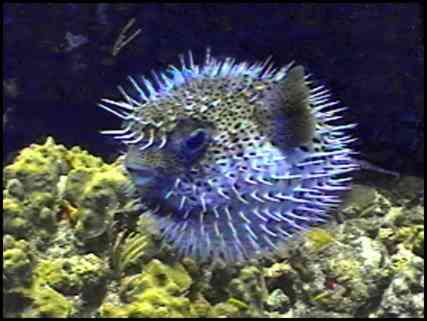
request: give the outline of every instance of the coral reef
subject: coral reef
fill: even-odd
[[[399,252],[392,256],[393,265],[397,273],[394,274],[392,279],[387,288],[384,292],[379,307],[370,317],[379,317],[383,318],[398,317],[412,317],[421,318],[425,315],[423,314],[424,306],[424,261],[412,252],[401,247]]]
[[[115,213],[126,206],[128,181],[119,164],[106,165],[100,160],[77,147],[67,150],[64,146],[55,144],[53,138],[48,138],[44,144],[38,145],[34,144],[21,151],[14,163],[5,167],[3,173],[3,200],[4,264],[4,286],[6,290],[6,302],[10,302],[10,310],[3,313],[14,315],[22,311],[15,311],[15,306],[26,307],[24,316],[44,316],[59,317],[70,316],[79,304],[85,306],[102,293],[110,273],[105,251],[110,245],[101,246],[105,238],[111,237],[113,229],[112,219]],[[87,240],[96,240],[96,250],[91,251]],[[78,304],[70,298],[78,295]]]
[[[84,255],[76,255],[69,258],[43,259],[39,262],[34,272],[34,275],[40,285],[46,284],[50,287],[66,295],[76,295],[80,294],[88,298],[96,293],[104,285],[108,272],[107,264],[100,258],[91,253]]]
[[[22,313],[22,317],[42,317],[63,318],[72,316],[75,312],[75,308],[74,303],[70,300],[66,299],[65,296],[58,292],[48,286],[36,286],[29,291],[28,296],[31,300],[31,309]]]
[[[337,213],[337,220],[321,228],[315,228],[283,245],[283,250],[272,256],[253,259],[245,263],[228,264],[218,261],[200,264],[188,257],[177,259],[172,248],[161,240],[154,225],[144,216],[132,198],[126,173],[122,172],[120,159],[109,165],[77,147],[68,149],[49,138],[44,144],[31,146],[21,151],[14,162],[3,169],[3,317],[307,317],[424,317],[424,193],[421,179],[405,176],[381,186],[368,185],[359,181]]]
[[[168,266],[155,259],[146,265],[141,273],[123,278],[121,284],[120,294],[121,301],[126,303],[121,305],[112,305],[107,302],[100,307],[100,315],[104,317],[124,316],[133,317],[184,317],[190,314],[190,303],[189,299],[181,295],[191,286],[191,278],[185,270],[182,265]]]
[[[33,262],[28,242],[24,240],[16,240],[12,235],[5,235],[3,238],[3,272],[4,288],[9,289],[24,286],[28,283],[31,275]]]
[[[263,273],[260,269],[254,266],[248,266],[241,269],[238,277],[231,280],[229,284],[229,290],[230,296],[229,303],[235,303],[236,306],[247,311],[251,308],[252,311],[248,311],[248,315],[262,315],[264,303],[267,298],[268,293],[266,287]]]

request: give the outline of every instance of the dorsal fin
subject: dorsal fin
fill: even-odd
[[[297,147],[303,145],[309,145],[314,134],[315,124],[314,119],[311,113],[308,99],[310,94],[309,89],[304,79],[304,68],[301,66],[296,66],[289,70],[286,78],[265,93],[264,102],[265,108],[255,112],[255,116],[264,128],[267,129],[272,138],[273,143],[284,149]]]

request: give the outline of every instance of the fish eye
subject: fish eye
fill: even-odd
[[[185,142],[185,146],[186,150],[191,151],[195,151],[199,150],[202,146],[204,146],[208,139],[208,134],[207,130],[203,129],[195,129],[186,140]]]

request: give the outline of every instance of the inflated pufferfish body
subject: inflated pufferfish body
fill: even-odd
[[[351,157],[352,152],[348,145],[354,140],[344,132],[355,125],[332,125],[344,108],[336,108],[338,101],[330,101],[330,94],[324,87],[310,88],[302,66],[292,67],[292,63],[280,69],[273,69],[269,62],[249,64],[229,58],[218,60],[210,57],[209,49],[204,63],[200,65],[194,63],[191,51],[187,59],[182,56],[180,69],[173,66],[159,76],[155,74],[156,84],[143,78],[141,85],[129,76],[137,96],[118,87],[124,99],[120,101],[105,99],[98,105],[125,120],[121,130],[104,131],[128,145],[125,165],[144,203],[151,209],[150,214],[159,224],[162,235],[174,243],[179,253],[202,259],[219,256],[227,260],[241,260],[276,249],[280,243],[297,233],[317,224],[327,222],[329,210],[340,203],[340,191],[349,189],[351,178],[347,174],[357,168]]]

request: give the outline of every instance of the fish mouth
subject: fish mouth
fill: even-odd
[[[141,187],[145,186],[154,182],[157,175],[157,171],[154,168],[140,165],[132,164],[127,164],[125,165],[127,172],[130,174],[134,181],[137,186]]]

